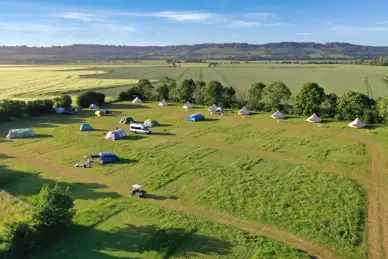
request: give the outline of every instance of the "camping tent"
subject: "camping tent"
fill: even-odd
[[[148,126],[149,127],[153,127],[161,125],[155,120],[148,119],[150,120],[146,120],[144,123],[144,125]]]
[[[217,110],[217,106],[214,104],[208,108],[208,111],[213,112],[215,112]]]
[[[89,109],[100,109],[99,106],[98,106],[95,104],[91,104],[89,107]]]
[[[124,129],[120,129],[116,130],[108,132],[105,138],[108,139],[113,140],[117,140],[123,138],[127,136]]]
[[[320,123],[321,121],[321,120],[316,114],[315,112],[313,115],[306,119],[306,121],[316,123]]]
[[[103,111],[97,111],[96,110],[95,115],[99,117],[101,116],[104,116],[105,114],[105,112]]]
[[[187,102],[183,107],[185,109],[192,109],[194,107],[191,103]]]
[[[278,110],[273,114],[271,116],[272,118],[279,119],[284,119],[285,118],[283,114]]]
[[[168,106],[168,104],[163,98],[162,100],[159,104],[159,106]]]
[[[88,124],[81,124],[80,129],[80,131],[94,131],[95,129],[91,126]]]
[[[142,100],[140,98],[136,97],[132,102],[133,103],[142,103]]]
[[[19,138],[31,138],[36,137],[36,135],[32,130],[27,128],[28,129],[13,129],[9,130],[8,134],[7,134],[6,138],[10,139]]]
[[[357,128],[364,128],[366,125],[360,120],[358,119],[360,118],[355,118],[357,119],[347,125],[350,127]]]
[[[129,124],[135,122],[135,120],[131,117],[123,117],[121,118],[119,123],[122,124]]]
[[[250,113],[244,106],[242,109],[238,111],[238,114],[243,115],[248,115]]]
[[[56,109],[56,113],[58,114],[62,114],[66,113],[66,112],[65,108],[59,107],[61,108]]]

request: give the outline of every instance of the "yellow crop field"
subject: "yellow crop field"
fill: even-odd
[[[90,71],[82,70],[87,67],[78,66],[74,67],[68,66],[34,66],[22,67],[0,66],[0,99],[11,98],[32,98],[42,96],[52,96],[62,92],[80,91],[88,89],[108,88],[118,86],[135,84],[139,81],[136,79],[106,79],[82,78],[79,76],[92,74],[105,73],[101,71]]]

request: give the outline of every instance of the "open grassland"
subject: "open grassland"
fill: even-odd
[[[195,63],[183,63],[174,68],[162,62],[144,62],[137,64],[121,64],[113,65],[93,64],[38,66],[0,66],[0,98],[33,98],[45,96],[54,96],[64,93],[74,95],[86,90],[99,90],[110,96],[117,96],[119,92],[128,89],[140,79],[149,79],[154,82],[164,76],[173,78],[180,82],[185,79],[191,78],[195,80],[217,80],[226,85],[232,85],[244,93],[253,82],[260,81],[267,83],[282,81],[296,94],[301,85],[307,82],[317,82],[327,93],[331,92],[341,94],[349,90],[361,92],[373,97],[384,97],[388,95],[388,84],[384,79],[388,72],[386,67],[368,66],[342,65],[288,65],[255,63],[243,64],[221,64],[214,68],[208,68],[207,64]]]
[[[336,254],[336,258],[365,258],[366,236],[374,226],[384,225],[384,219],[370,222],[373,216],[367,203],[385,198],[383,193],[388,183],[388,177],[378,167],[371,178],[371,163],[377,166],[380,162],[370,161],[370,144],[375,141],[383,145],[388,142],[384,128],[360,131],[346,128],[343,122],[326,123],[319,125],[306,123],[303,118],[293,118],[280,122],[268,118],[268,114],[258,114],[246,117],[231,114],[224,116],[213,116],[202,122],[190,123],[186,121],[188,113],[178,106],[159,107],[154,103],[139,105],[127,103],[116,103],[105,106],[115,114],[97,118],[89,111],[73,116],[53,116],[21,120],[0,126],[0,133],[4,136],[9,128],[31,127],[40,137],[33,139],[17,140],[1,143],[2,165],[6,170],[0,171],[4,191],[9,195],[29,201],[39,190],[42,184],[67,181],[77,198],[76,202],[80,218],[84,210],[97,213],[105,207],[99,203],[107,197],[120,212],[99,223],[90,223],[93,227],[74,238],[66,239],[43,257],[67,258],[70,253],[76,253],[76,258],[102,258],[150,256],[149,252],[158,254],[161,258],[169,253],[174,258],[183,258],[184,252],[209,257],[225,253],[225,257],[258,258],[303,258],[307,256],[277,241],[285,242],[318,256],[320,249]],[[124,126],[117,123],[121,116],[133,116],[136,120],[157,119],[162,125],[154,129],[151,136],[131,135],[126,139],[114,142],[103,139],[106,131]],[[85,169],[72,168],[72,163],[83,162],[83,155],[105,151],[118,153],[122,159],[121,163]],[[159,228],[183,228],[178,231],[176,244],[167,244],[164,252],[157,251],[149,242],[153,243]],[[140,201],[121,197],[129,194],[130,186],[135,183],[143,184],[151,194],[148,199]],[[0,219],[13,215],[15,210],[29,211],[21,205],[7,206],[0,213]],[[100,130],[91,133],[79,132],[79,123],[88,123]],[[207,238],[216,238],[231,245],[221,245],[221,250],[212,250],[205,244],[213,242],[216,249],[218,242]],[[250,235],[231,228],[242,229],[266,236],[278,241]],[[267,232],[259,228],[257,224],[266,224]],[[298,241],[294,241],[286,233],[298,236]],[[371,190],[371,183],[376,180],[380,183]],[[192,214],[216,223],[211,223],[187,214]],[[258,243],[244,243],[245,237]],[[134,235],[142,235],[138,240],[132,240]],[[311,240],[319,245],[313,246],[307,240]],[[379,203],[384,212],[384,202]],[[384,236],[379,237],[379,242],[383,242]],[[230,229],[220,223],[230,225]],[[191,250],[199,246],[199,250]]]

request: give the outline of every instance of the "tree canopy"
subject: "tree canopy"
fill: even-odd
[[[263,91],[263,96],[265,100],[265,102],[269,104],[273,107],[278,107],[280,104],[285,103],[291,98],[292,94],[289,88],[282,82],[277,81],[270,84],[265,87]]]
[[[258,109],[260,106],[260,102],[262,101],[263,97],[263,93],[264,89],[266,86],[264,83],[260,82],[256,82],[252,84],[248,91],[248,103],[251,109]]]
[[[374,104],[374,101],[364,94],[351,91],[347,91],[343,96],[339,98],[337,109],[337,113],[336,117],[340,119],[349,120],[353,120],[358,117],[362,118],[365,111],[370,110]]]
[[[319,108],[325,99],[325,94],[324,89],[319,86],[318,84],[314,83],[307,83],[302,86],[295,99],[294,109],[295,113],[299,114],[308,115],[313,113],[318,112]]]

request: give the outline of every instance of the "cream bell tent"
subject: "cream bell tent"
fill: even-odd
[[[321,120],[316,114],[315,112],[313,115],[306,119],[306,121],[316,123],[320,123],[321,121]]]
[[[215,112],[217,110],[217,106],[214,104],[208,108],[208,111],[211,112]]]
[[[272,113],[271,118],[280,119],[284,119],[284,115],[278,110],[273,114]]]
[[[238,111],[238,114],[243,115],[249,115],[250,112],[244,107],[242,109]]]
[[[133,103],[142,103],[142,100],[140,98],[136,97],[132,102]]]
[[[358,119],[360,118],[355,118],[357,119],[347,125],[350,127],[357,128],[365,128],[366,125],[360,120]]]
[[[192,109],[194,107],[191,103],[187,102],[183,107],[185,109]]]
[[[159,106],[168,106],[168,103],[163,99],[159,104]]]

